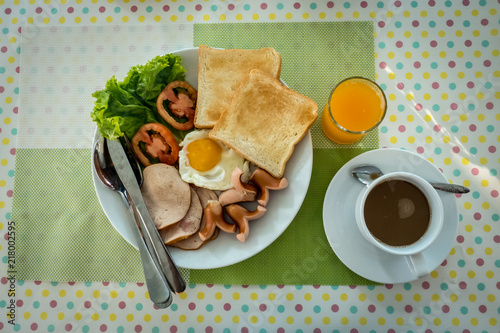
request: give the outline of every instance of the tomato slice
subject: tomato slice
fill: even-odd
[[[145,144],[146,153],[153,158],[158,158],[163,163],[172,165],[177,161],[179,153],[179,147],[177,141],[168,128],[163,125],[156,123],[149,123],[142,126],[132,139],[132,144],[135,154],[143,165],[147,166],[151,165],[150,159],[146,156],[141,148],[141,141]]]
[[[194,128],[194,122],[195,108],[197,97],[197,91],[185,81],[173,81],[165,87],[165,88],[160,94],[157,99],[157,109],[161,117],[170,124],[170,125],[179,130],[188,130]],[[187,122],[182,123],[177,121],[165,108],[163,103],[168,100],[169,102],[169,109],[172,114],[178,117],[187,117]],[[177,89],[178,93],[174,92],[174,89]]]

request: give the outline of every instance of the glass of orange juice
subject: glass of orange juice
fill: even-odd
[[[380,87],[374,82],[368,79],[361,77],[352,77],[342,81],[333,89],[329,99],[325,106],[321,120],[321,125],[324,132],[328,138],[334,142],[341,144],[348,144],[356,142],[378,126],[382,121],[386,113],[387,107],[387,101],[384,93]]]

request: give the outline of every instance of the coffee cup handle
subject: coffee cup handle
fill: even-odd
[[[421,252],[410,256],[407,256],[407,260],[410,267],[410,268],[418,278],[428,275],[430,271],[426,263],[426,261],[422,253]]]

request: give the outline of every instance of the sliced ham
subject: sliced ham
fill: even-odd
[[[178,171],[175,167],[162,163],[158,163],[146,167],[143,172],[144,180],[141,190],[143,197],[149,212],[157,228],[160,230],[180,221],[187,213],[191,204],[191,192],[189,184],[185,183],[181,178]]]
[[[198,196],[195,190],[191,188],[191,204],[189,209],[186,215],[178,222],[161,230],[160,234],[165,244],[169,245],[176,242],[187,238],[197,232],[200,228],[201,221],[203,213],[203,209]]]
[[[198,234],[189,237],[183,240],[171,244],[171,246],[185,250],[196,250],[200,248],[207,243],[217,238],[219,234],[219,229],[216,229],[214,233],[211,238],[205,241],[202,241]]]
[[[187,238],[183,240],[174,243],[169,245],[182,249],[187,250],[194,250],[198,249],[208,242],[217,238],[220,230],[216,229],[212,237],[205,241],[201,240],[198,232]],[[207,205],[208,201],[218,199],[217,194],[213,191],[205,188],[195,187],[195,190],[199,197],[203,210]],[[203,215],[201,221],[200,230],[204,229],[206,222],[206,217],[207,216]]]

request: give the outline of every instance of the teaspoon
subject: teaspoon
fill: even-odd
[[[357,167],[352,170],[352,174],[357,180],[366,185],[371,184],[374,180],[383,175],[382,171],[376,167],[371,165],[363,165]],[[470,190],[466,187],[460,185],[444,183],[429,182],[435,189],[448,192],[457,193],[468,193]]]

